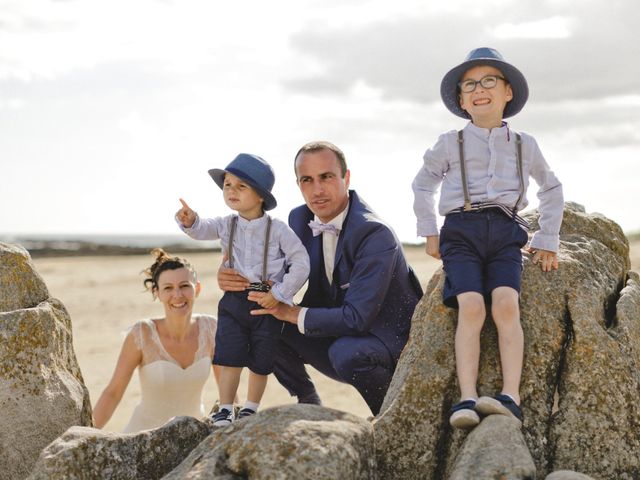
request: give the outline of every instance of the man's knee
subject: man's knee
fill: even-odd
[[[351,383],[358,374],[363,374],[378,367],[387,368],[393,368],[391,357],[385,349],[383,345],[377,345],[365,342],[360,342],[356,339],[348,337],[344,337],[336,340],[330,347],[328,352],[330,361],[335,370],[345,382]]]

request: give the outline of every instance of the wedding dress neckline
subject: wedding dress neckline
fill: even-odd
[[[161,339],[157,329],[156,320],[162,320],[160,319],[150,319],[152,337],[154,341],[159,347],[162,353],[167,359],[160,359],[155,362],[162,361],[172,364],[178,367],[182,370],[187,370],[198,362],[198,360],[202,360],[202,358],[198,359],[198,355],[203,346],[201,335],[201,325],[200,318],[196,316],[196,325],[198,329],[198,348],[194,353],[193,358],[187,366],[184,366],[167,351]],[[143,366],[150,365],[147,364]]]

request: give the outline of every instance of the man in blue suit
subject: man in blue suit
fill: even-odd
[[[254,314],[268,313],[285,322],[274,372],[280,383],[302,403],[321,403],[316,391],[303,364],[309,364],[331,378],[353,385],[363,397],[374,415],[378,414],[401,352],[408,338],[413,311],[422,294],[419,282],[407,263],[400,243],[393,232],[349,186],[350,175],[342,150],[328,142],[313,142],[302,146],[295,158],[295,170],[298,184],[306,203],[290,212],[289,224],[305,246],[310,256],[311,268],[307,290],[299,306],[280,304],[269,310],[254,310]],[[262,292],[249,292],[249,300],[257,300]]]

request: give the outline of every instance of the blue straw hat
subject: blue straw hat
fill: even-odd
[[[465,61],[448,72],[444,77],[441,83],[441,97],[446,107],[453,113],[458,116],[466,119],[470,118],[469,114],[459,106],[459,89],[458,84],[466,71],[476,66],[487,65],[494,67],[500,70],[511,86],[513,94],[512,100],[507,103],[502,118],[507,118],[515,115],[523,108],[528,98],[529,91],[525,77],[517,68],[506,62],[497,50],[490,48],[483,47],[472,50],[467,56]]]
[[[263,207],[265,211],[273,209],[277,205],[277,201],[271,193],[275,181],[275,177],[272,168],[265,160],[258,156],[244,153],[240,153],[225,169],[211,169],[208,172],[218,186],[222,189],[224,185],[224,178],[226,173],[230,173],[241,179],[253,187],[263,200]]]

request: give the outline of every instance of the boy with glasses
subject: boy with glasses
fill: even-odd
[[[515,115],[522,109],[528,98],[528,86],[523,74],[492,48],[479,48],[470,52],[465,61],[447,73],[441,82],[441,96],[446,107],[457,116],[471,120],[461,132],[450,131],[441,135],[435,145],[425,153],[423,165],[412,184],[418,235],[426,237],[427,255],[442,259],[446,277],[443,293],[444,305],[459,309],[455,341],[456,371],[461,392],[460,401],[451,408],[450,425],[459,428],[472,428],[480,422],[479,415],[504,414],[522,422],[519,390],[523,359],[524,341],[519,312],[519,296],[522,268],[521,248],[528,242],[527,222],[517,214],[528,205],[526,193],[530,176],[539,184],[539,230],[533,234],[528,251],[544,273],[558,268],[557,254],[564,202],[561,184],[548,166],[533,137],[512,131],[503,119]],[[480,353],[480,334],[486,315],[486,304],[490,304],[492,316],[497,329],[503,381],[502,391],[498,395],[478,397],[476,388]],[[445,219],[442,229],[438,232],[435,210],[435,194],[442,183],[438,210]]]

